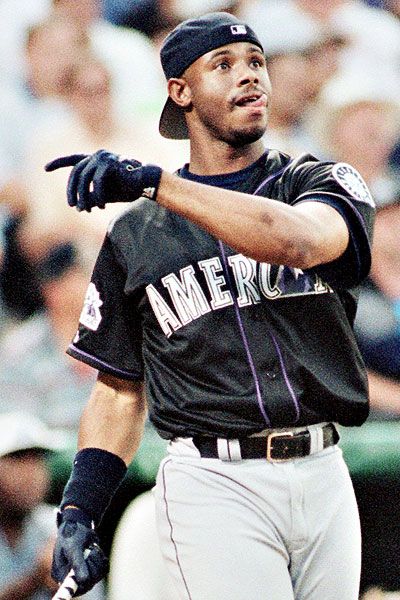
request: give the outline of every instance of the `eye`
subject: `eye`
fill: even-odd
[[[262,68],[265,64],[265,60],[260,58],[253,58],[251,62],[252,65],[258,68]]]
[[[220,61],[216,66],[217,69],[223,70],[227,70],[229,67],[229,65],[227,61]]]

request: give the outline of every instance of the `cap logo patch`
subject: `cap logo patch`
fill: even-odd
[[[97,330],[102,319],[100,308],[104,302],[101,301],[99,293],[94,283],[90,282],[86,294],[82,311],[79,320],[81,324],[94,331]]]
[[[366,183],[358,171],[350,165],[346,163],[337,163],[332,170],[332,175],[342,188],[357,200],[368,204],[375,207],[375,204]]]
[[[246,27],[243,25],[232,25],[230,28],[233,35],[246,35],[247,31]]]

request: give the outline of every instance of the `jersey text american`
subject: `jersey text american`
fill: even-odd
[[[273,300],[307,294],[317,294],[333,292],[332,288],[321,280],[317,275],[305,273],[300,269],[257,262],[240,254],[228,256],[230,272],[228,277],[218,256],[197,262],[197,269],[191,264],[179,270],[179,275],[171,273],[161,278],[161,285],[166,289],[169,303],[152,283],[146,287],[147,296],[157,319],[164,333],[168,337],[181,328],[209,312],[231,306],[236,302],[240,308],[260,303],[262,298]],[[204,279],[205,286],[200,283],[200,276]],[[230,289],[228,281],[233,281]]]

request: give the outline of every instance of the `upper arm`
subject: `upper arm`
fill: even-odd
[[[329,205],[318,201],[309,201],[296,204],[293,208],[304,220],[304,226],[307,230],[310,238],[313,240],[312,249],[307,267],[312,267],[318,264],[330,262],[340,257],[345,251],[349,242],[349,232],[348,227],[343,217],[336,209]]]
[[[360,283],[368,274],[371,264],[371,250],[375,209],[375,205],[367,186],[359,173],[350,165],[343,163],[321,162],[309,157],[294,163],[285,175],[283,185],[287,195],[287,201],[296,210],[302,211],[301,215],[312,213],[311,220],[317,212],[318,230],[322,235],[323,244],[327,244],[327,249],[322,251],[322,260],[314,262],[314,266],[306,267],[317,274],[327,283],[338,288],[351,288]],[[318,209],[317,204],[327,208]],[[347,235],[344,231],[343,226],[347,227]],[[321,244],[321,240],[317,237],[317,243]],[[306,207],[310,204],[311,208]]]

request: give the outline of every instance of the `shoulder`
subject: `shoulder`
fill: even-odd
[[[347,197],[375,208],[375,203],[368,187],[362,176],[356,168],[349,164],[344,162],[322,161],[309,154],[304,154],[292,160],[284,174],[284,178],[289,181],[290,187],[295,191],[298,198],[309,193],[327,193]]]
[[[154,220],[158,214],[164,210],[163,208],[154,201],[144,197],[142,197],[131,203],[109,223],[107,231],[108,235],[113,239],[116,239],[122,232],[126,232],[128,229],[133,234],[137,231],[141,230],[144,226]]]

